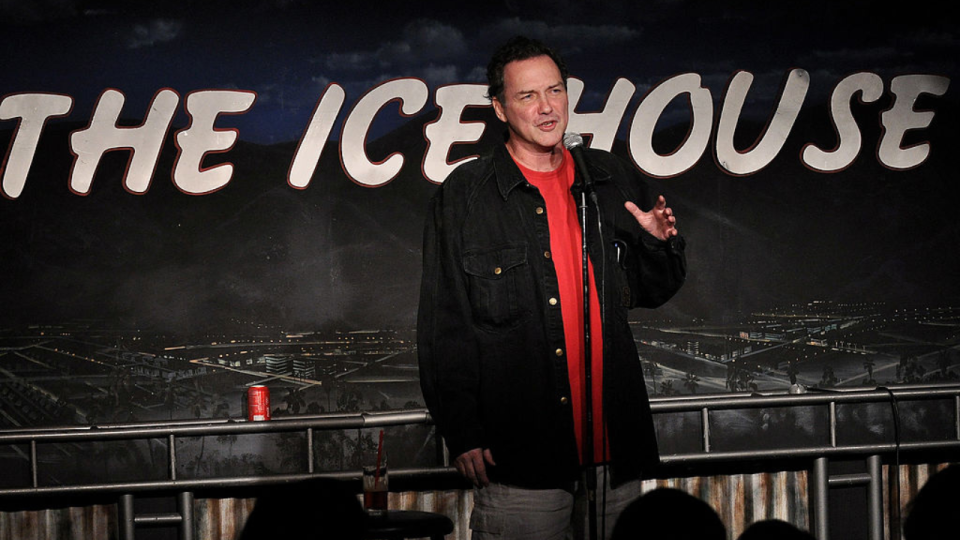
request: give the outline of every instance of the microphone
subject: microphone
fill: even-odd
[[[594,192],[594,183],[592,178],[589,173],[583,154],[582,145],[583,147],[583,137],[578,133],[570,132],[563,135],[563,143],[572,156],[578,172],[582,180],[584,192],[588,194],[591,199],[595,200],[596,196]]]

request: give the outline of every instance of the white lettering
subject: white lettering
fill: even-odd
[[[148,190],[165,137],[178,105],[179,97],[173,90],[163,89],[156,94],[149,107],[146,119],[139,127],[118,127],[117,122],[126,97],[118,90],[106,90],[100,96],[89,126],[72,134],[70,138],[71,149],[75,155],[69,182],[70,190],[83,196],[89,193],[97,167],[106,152],[128,148],[131,154],[123,180],[125,188],[132,193],[142,194]]]
[[[720,169],[737,176],[754,174],[770,164],[782,150],[803,105],[810,83],[807,71],[795,69],[787,73],[775,112],[755,143],[741,153],[734,146],[734,138],[754,76],[746,71],[731,76],[719,115],[715,115],[712,95],[697,73],[680,74],[658,83],[641,100],[627,129],[627,150],[637,168],[652,176],[665,178],[683,174],[697,164],[710,144],[716,122],[714,154]],[[122,149],[131,153],[121,182],[126,190],[139,195],[148,191],[180,99],[173,89],[160,89],[153,98],[142,124],[131,127],[117,125],[126,99],[121,90],[105,89],[96,102],[88,126],[69,135],[69,146],[74,158],[68,180],[69,189],[79,195],[87,195],[105,153]],[[203,169],[203,161],[207,154],[230,151],[238,138],[237,129],[214,129],[219,115],[247,113],[258,97],[250,90],[210,90],[190,93],[183,104],[190,124],[175,134],[177,153],[171,176],[175,186],[187,194],[210,194],[229,184],[234,166],[226,162]],[[418,79],[406,78],[382,82],[360,98],[346,116],[339,136],[338,151],[343,172],[355,183],[368,187],[384,186],[399,174],[407,156],[395,151],[377,163],[368,157],[366,145],[379,114],[388,103],[398,102],[400,116],[408,117],[423,110],[430,93],[426,84]],[[903,171],[922,165],[930,154],[930,142],[913,143],[907,132],[928,128],[935,112],[916,109],[922,95],[942,96],[949,88],[950,78],[931,75],[905,75],[891,79],[891,107],[879,115],[882,129],[876,157],[884,167]],[[454,84],[436,89],[437,116],[423,127],[426,146],[421,162],[424,179],[441,184],[456,167],[477,157],[458,150],[456,161],[449,161],[453,146],[480,143],[487,127],[484,121],[463,121],[467,108],[489,107],[484,84]],[[48,119],[70,115],[75,100],[71,96],[41,93],[20,93],[0,98],[0,120],[17,120],[0,171],[0,195],[10,199],[21,197]],[[884,81],[875,73],[861,72],[847,76],[832,89],[829,116],[837,135],[836,146],[826,150],[808,142],[800,152],[801,163],[811,170],[828,173],[842,170],[854,164],[863,146],[863,135],[852,113],[854,96],[862,103],[875,103],[884,96]],[[294,153],[287,174],[287,184],[298,190],[309,187],[345,103],[345,90],[332,82],[320,96]],[[581,79],[569,78],[569,130],[589,135],[590,147],[611,151],[636,88],[628,79],[617,79],[599,111],[576,113],[586,90]],[[658,126],[674,115],[672,107],[678,99],[685,99],[690,121],[685,139],[665,155],[653,150]]]
[[[463,111],[466,107],[489,106],[490,100],[486,98],[487,85],[475,84],[462,84],[442,87],[437,90],[435,100],[440,112],[437,120],[426,125],[424,130],[427,141],[427,148],[423,161],[423,173],[426,178],[435,183],[441,183],[458,166],[476,158],[476,156],[465,157],[452,163],[447,161],[450,149],[454,144],[480,141],[486,126],[484,122],[460,122]]]
[[[856,93],[860,93],[860,101],[869,103],[878,100],[883,92],[883,81],[878,75],[871,73],[856,73],[845,78],[836,86],[831,98],[831,111],[832,121],[838,135],[838,145],[834,150],[825,151],[811,144],[805,146],[801,154],[802,162],[811,169],[823,172],[834,172],[842,170],[851,165],[859,154],[862,144],[862,137],[850,108],[850,101]]]
[[[909,130],[927,128],[936,114],[932,111],[915,111],[914,106],[920,94],[944,95],[949,85],[949,79],[941,76],[925,75],[906,75],[895,77],[891,82],[891,92],[896,96],[892,108],[881,114],[881,123],[885,129],[878,148],[878,158],[883,165],[894,170],[906,170],[921,165],[927,158],[930,151],[930,144],[925,142],[906,148],[901,147],[904,134]]]
[[[232,177],[233,165],[227,162],[207,169],[202,169],[202,160],[207,153],[225,152],[232,148],[238,136],[237,129],[213,129],[217,118],[221,114],[241,114],[249,110],[257,98],[253,91],[208,90],[190,93],[185,100],[185,109],[191,120],[190,125],[176,134],[176,140],[179,151],[174,165],[173,178],[174,184],[185,193],[198,195],[210,193],[219,190],[228,184]]]
[[[340,142],[340,157],[346,173],[355,183],[371,187],[383,186],[397,176],[405,160],[400,153],[393,153],[380,163],[371,162],[365,151],[367,134],[374,119],[379,111],[388,103],[400,99],[402,116],[411,116],[421,110],[427,102],[429,92],[426,84],[418,79],[405,78],[385,82],[374,88],[360,99],[344,124]]]
[[[22,193],[39,141],[40,136],[48,119],[68,115],[72,110],[73,98],[64,95],[33,93],[6,96],[0,103],[0,120],[20,119],[14,131],[6,158],[0,165],[2,175],[1,194],[15,200]]]
[[[701,77],[694,73],[676,75],[653,88],[640,104],[634,116],[628,137],[630,154],[635,164],[642,170],[654,176],[663,177],[675,176],[693,167],[703,154],[709,142],[712,126],[713,107],[711,94],[708,88],[701,87]],[[669,155],[661,156],[654,151],[652,142],[657,121],[669,103],[683,94],[688,94],[691,111],[691,125],[688,135],[679,148]]]
[[[618,78],[610,94],[602,111],[590,113],[578,113],[574,111],[582,95],[584,84],[579,79],[568,78],[568,92],[570,107],[568,126],[568,131],[583,135],[590,134],[589,147],[610,151],[613,146],[619,126],[624,116],[627,107],[635,91],[635,87],[628,79]]]
[[[341,86],[334,83],[327,87],[317,104],[311,117],[310,123],[301,139],[288,172],[288,184],[293,188],[303,189],[308,186],[314,173],[337,116],[345,100],[345,92]]]
[[[750,150],[740,153],[734,147],[733,138],[747,93],[754,78],[751,73],[743,71],[736,74],[729,84],[721,111],[717,130],[716,151],[717,163],[725,170],[734,175],[747,175],[755,173],[768,165],[776,156],[782,148],[793,126],[805,98],[809,83],[809,74],[803,69],[794,69],[789,73],[776,111],[764,132]]]

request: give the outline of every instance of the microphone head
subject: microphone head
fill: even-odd
[[[564,134],[563,139],[563,143],[565,147],[569,150],[583,145],[583,140],[582,136],[578,133],[573,132],[569,132]]]

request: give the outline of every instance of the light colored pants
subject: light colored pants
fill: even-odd
[[[486,488],[474,490],[474,506],[470,522],[473,540],[505,540],[516,539],[547,540],[589,540],[589,506],[584,477],[570,489],[527,489],[508,485],[492,483]],[[608,475],[604,478],[605,467],[598,467],[597,472],[597,538],[605,540],[610,538],[617,518],[625,507],[641,495],[641,482],[637,479],[614,489],[610,488]]]

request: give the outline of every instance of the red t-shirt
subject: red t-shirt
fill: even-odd
[[[574,162],[569,152],[564,148],[562,164],[555,170],[546,172],[533,171],[517,163],[525,178],[538,189],[545,202],[550,236],[551,259],[554,264],[559,284],[560,298],[557,306],[561,311],[564,328],[568,375],[572,392],[571,399],[580,460],[582,464],[584,444],[583,434],[586,382],[583,349],[584,338],[583,327],[582,255],[581,234],[576,201],[570,192],[575,176]],[[592,263],[588,263],[590,282],[591,358],[594,435],[594,462],[601,462],[597,457],[609,453],[604,451],[602,412],[602,371],[603,356],[601,315]]]

